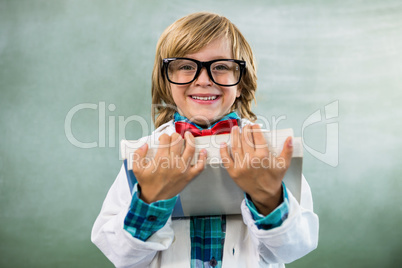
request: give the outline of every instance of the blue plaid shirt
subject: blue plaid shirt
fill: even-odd
[[[190,217],[191,259],[191,267],[195,268],[216,267],[220,268],[222,264],[223,252],[223,247],[225,239],[226,225],[226,217],[223,215],[219,216],[214,216]],[[162,200],[149,204],[143,202],[140,198],[140,187],[138,187],[138,191],[133,194],[131,205],[124,222],[124,229],[128,231],[132,236],[141,240],[145,241],[154,233],[162,228],[170,217],[176,202],[177,196],[167,200]],[[276,209],[266,216],[260,214],[247,194],[245,194],[245,198],[246,204],[250,211],[258,229],[268,230],[280,226],[287,217],[289,209],[289,204],[287,191],[283,182],[283,201]],[[200,127],[191,122],[186,118],[176,113],[175,116],[175,121],[185,121],[193,124],[198,127]],[[233,112],[221,119],[240,119],[237,114]]]

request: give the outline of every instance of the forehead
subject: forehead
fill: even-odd
[[[212,41],[208,44],[207,44],[197,51],[196,52],[188,53],[185,54],[185,57],[192,58],[197,60],[206,61],[221,58],[231,58],[233,57],[232,52],[232,48],[231,48],[229,40],[226,39],[228,38],[220,38]]]

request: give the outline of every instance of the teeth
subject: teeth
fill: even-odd
[[[202,97],[198,96],[190,96],[194,99],[207,101],[208,100],[214,100],[218,97],[216,96]]]

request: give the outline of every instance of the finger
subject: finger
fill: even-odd
[[[241,139],[243,151],[245,153],[251,153],[255,150],[254,145],[253,138],[250,130],[250,126],[249,125],[245,125],[247,126],[243,127],[241,135]]]
[[[204,149],[202,149],[199,154],[198,159],[195,165],[190,168],[190,172],[192,173],[193,177],[194,177],[200,173],[204,168],[206,163],[207,157],[207,151]]]
[[[144,168],[144,165],[146,165],[146,161],[147,162],[145,158],[148,151],[148,145],[146,142],[145,144],[141,146],[141,147],[134,151],[133,158],[132,157],[133,164],[132,168],[133,172],[138,174],[141,173]]]
[[[281,159],[283,159],[285,166],[283,166],[287,169],[289,168],[291,161],[293,153],[293,140],[291,136],[289,136],[286,140],[284,144],[283,149],[279,157]]]
[[[255,150],[262,150],[260,149],[267,150],[268,148],[268,146],[264,136],[259,125],[257,124],[252,126],[251,125],[252,132],[252,136],[255,146]]]
[[[177,133],[173,133],[171,136],[171,140],[170,151],[171,155],[172,153],[175,155],[181,155],[184,143],[184,141],[181,136],[181,135]]]
[[[222,164],[226,169],[231,168],[233,165],[233,159],[230,157],[227,144],[226,143],[222,143],[220,148],[220,152],[221,156]]]
[[[195,141],[194,137],[191,133],[187,131],[184,135],[185,139],[185,147],[182,156],[185,162],[189,161],[194,155],[195,151]]]
[[[237,154],[238,156],[242,157],[243,153],[241,141],[240,135],[240,131],[238,126],[234,126],[231,131],[230,141],[231,143],[232,154],[233,156]]]
[[[169,154],[170,149],[170,145],[171,137],[170,136],[166,134],[162,134],[159,138],[159,144],[157,152],[155,157],[168,156]]]

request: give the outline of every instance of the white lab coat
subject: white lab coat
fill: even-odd
[[[222,268],[249,268],[264,267],[271,268],[284,267],[284,263],[288,263],[300,258],[316,248],[318,241],[318,217],[313,211],[312,195],[308,184],[303,176],[301,200],[300,205],[288,189],[289,205],[289,213],[288,217],[281,226],[268,230],[258,230],[244,199],[241,205],[242,215],[231,215],[226,217],[226,233],[223,253]],[[173,220],[170,218],[164,227],[155,233],[145,242],[135,238],[123,228],[125,217],[129,209],[132,197],[123,165],[115,181],[109,191],[104,202],[100,213],[96,220],[92,230],[91,239],[116,267],[138,267],[189,268],[191,256],[190,224],[188,219]],[[176,131],[172,120],[156,129],[151,136],[157,139],[161,134],[166,133],[170,135]],[[242,126],[250,122],[242,119]]]

